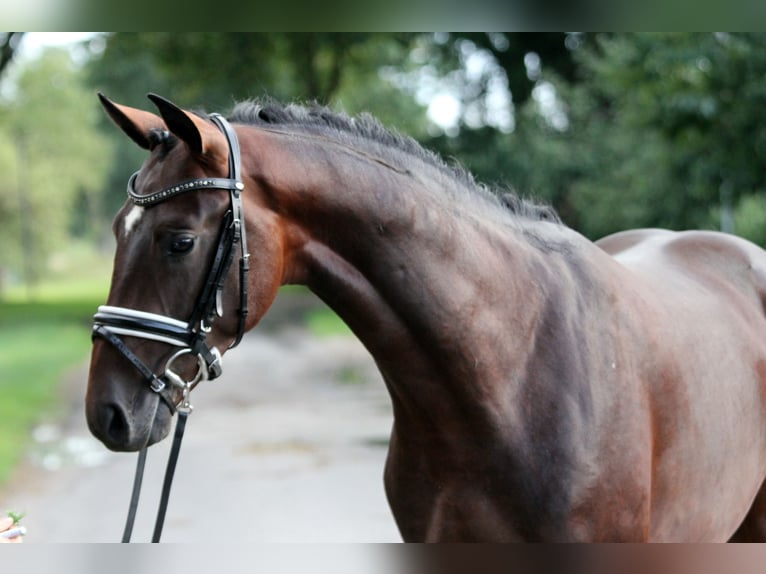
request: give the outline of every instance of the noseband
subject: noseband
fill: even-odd
[[[166,512],[170,490],[187,418],[192,409],[189,399],[190,390],[201,381],[215,379],[222,374],[221,355],[217,348],[208,344],[206,340],[215,319],[223,316],[222,295],[224,285],[237,244],[240,248],[239,281],[240,300],[237,335],[229,349],[239,344],[245,331],[247,314],[249,255],[247,250],[241,196],[244,186],[241,180],[240,150],[236,133],[226,120],[218,114],[211,114],[210,118],[226,137],[229,150],[229,178],[201,178],[188,180],[150,194],[137,194],[135,187],[138,171],[129,180],[127,190],[130,200],[138,206],[149,207],[187,192],[202,190],[228,190],[230,194],[230,208],[225,214],[218,240],[218,245],[205,282],[190,318],[186,321],[162,315],[116,306],[100,306],[94,317],[92,337],[106,340],[120,352],[137,370],[173,413],[178,412],[179,416],[169,457],[152,542],[159,542]],[[161,342],[179,348],[166,362],[163,372],[159,376],[141,360],[122,340],[122,335]],[[129,510],[122,541],[129,543],[136,514],[147,451],[145,446],[139,454]],[[188,382],[173,369],[174,362],[188,354],[197,359],[197,372]],[[182,397],[178,406],[169,388],[181,389]]]
[[[108,341],[140,372],[152,390],[160,396],[173,413],[177,410],[176,404],[167,386],[179,388],[186,393],[200,381],[216,379],[222,374],[221,355],[216,347],[208,345],[206,339],[216,318],[223,316],[222,293],[226,277],[231,264],[236,246],[240,245],[240,301],[237,336],[230,349],[239,344],[244,333],[247,314],[247,276],[249,269],[249,255],[247,251],[241,195],[244,186],[241,180],[240,151],[236,134],[227,121],[219,114],[211,114],[211,119],[225,135],[229,149],[229,178],[200,178],[185,181],[150,194],[137,194],[135,187],[138,171],[131,176],[127,189],[128,196],[134,204],[144,207],[152,206],[184,193],[201,190],[228,190],[230,194],[230,208],[224,216],[217,247],[208,275],[190,318],[186,321],[162,315],[117,306],[100,306],[94,317],[93,337]],[[163,372],[158,376],[135,355],[122,340],[120,336],[129,336],[162,342],[180,348],[167,362]],[[189,381],[185,381],[172,369],[174,361],[185,354],[197,357],[198,373]]]

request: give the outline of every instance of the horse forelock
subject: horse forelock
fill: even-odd
[[[457,163],[448,164],[437,154],[425,148],[413,138],[385,127],[378,119],[368,113],[352,116],[337,112],[316,103],[307,105],[292,103],[286,105],[270,99],[264,101],[250,100],[238,103],[231,114],[230,121],[257,126],[277,126],[325,136],[333,136],[343,143],[359,145],[361,141],[374,146],[377,153],[398,153],[397,157],[407,156],[434,168],[456,187],[468,191],[464,196],[472,199],[478,203],[487,204],[525,220],[561,223],[559,216],[552,207],[526,199],[507,189],[494,189],[476,182],[472,174]]]
[[[164,157],[176,144],[178,140],[177,137],[172,134],[167,130],[154,128],[150,130],[148,139],[152,150],[159,149],[162,156]]]

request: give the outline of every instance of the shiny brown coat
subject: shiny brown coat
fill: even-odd
[[[509,210],[455,171],[398,137],[388,141],[368,125],[365,130],[287,117],[287,110],[251,110],[252,120],[237,123],[245,175],[244,209],[251,253],[251,329],[268,309],[281,284],[306,284],[344,319],[374,357],[391,395],[394,418],[385,476],[386,493],[405,541],[724,541],[733,536],[760,539],[765,535],[760,491],[766,475],[766,252],[740,238],[711,232],[628,231],[594,243],[533,208]],[[109,303],[184,318],[198,292],[227,200],[226,192],[198,192],[139,212],[128,202],[114,220],[117,249]],[[189,178],[226,175],[227,143],[211,124],[180,109],[162,116],[108,102],[109,114],[131,138],[151,151],[136,186],[149,192]],[[128,364],[109,345],[95,341],[86,402],[89,427],[109,448],[132,451],[165,437],[171,417]],[[195,248],[186,258],[170,260],[161,247],[168,234],[180,229],[197,237]],[[148,364],[159,367],[171,351],[164,344],[135,340],[134,351]],[[222,352],[234,336],[236,321],[231,312],[217,323],[212,336]],[[236,279],[231,275],[225,309],[236,307]],[[151,133],[169,129],[174,137],[161,142]],[[179,113],[194,121],[177,122]]]

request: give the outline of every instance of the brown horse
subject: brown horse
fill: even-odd
[[[390,133],[369,117],[350,118],[319,108],[241,103],[230,117],[241,151],[231,151],[225,133],[207,117],[190,113],[154,96],[160,115],[102,101],[115,122],[150,155],[131,184],[132,196],[113,222],[117,246],[109,307],[141,311],[140,317],[174,317],[180,325],[191,316],[215,254],[222,221],[231,207],[230,190],[193,190],[141,208],[135,201],[189,179],[231,177],[230,155],[241,153],[244,225],[251,254],[246,330],[255,327],[283,284],[305,284],[343,318],[374,357],[392,399],[394,419],[385,474],[386,494],[405,541],[724,541],[734,536],[761,540],[766,533],[766,316],[766,252],[740,238],[712,232],[627,231],[593,243],[559,222],[553,212],[511,196],[501,199],[404,137]],[[87,417],[92,432],[112,450],[136,450],[166,437],[172,416],[120,349],[98,337],[94,343],[87,395]],[[237,338],[239,283],[234,265],[223,276],[220,317],[206,330],[209,346],[223,352]],[[167,342],[128,337],[123,345],[153,372],[161,369],[176,348]],[[179,368],[187,378],[194,374],[194,357],[180,357]]]

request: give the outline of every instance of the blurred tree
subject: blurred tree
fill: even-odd
[[[121,101],[133,105],[145,104],[142,92],[139,101],[131,101],[137,90],[144,91],[172,86],[174,100],[190,105],[197,103],[216,109],[227,109],[237,100],[267,96],[282,100],[313,100],[330,104],[338,91],[347,73],[366,70],[372,78],[382,63],[381,54],[394,58],[398,65],[405,56],[414,34],[315,33],[117,33],[109,35],[106,48],[100,60],[94,63],[93,81],[106,89],[119,92]],[[368,48],[371,43],[377,44],[378,54]],[[160,86],[152,87],[147,80],[159,81]],[[137,62],[144,63],[138,78]]]
[[[1,78],[4,71],[15,55],[20,41],[24,34],[24,32],[0,32],[0,76]]]
[[[757,240],[752,222],[761,221],[761,215],[744,216],[744,211],[762,210],[765,204],[752,198],[763,192],[763,175],[766,165],[766,34],[676,34],[619,34],[576,36],[577,42],[568,41],[573,69],[567,65],[540,69],[535,58],[527,58],[528,72],[537,78],[526,102],[516,108],[514,129],[506,135],[484,125],[475,129],[463,122],[458,137],[439,136],[428,142],[443,153],[459,157],[485,180],[510,183],[521,191],[551,200],[568,223],[593,238],[630,227],[659,226],[678,229],[699,227],[718,228],[722,221],[731,220],[739,231]]]
[[[317,101],[356,113],[363,110],[373,111],[383,121],[408,133],[425,133],[427,122],[421,107],[381,77],[380,69],[386,66],[408,66],[410,46],[417,34],[321,33],[284,34],[272,33],[116,33],[108,36],[104,53],[89,65],[91,84],[122,103],[146,109],[150,106],[144,95],[150,91],[162,94],[185,106],[203,106],[209,110],[225,112],[237,101],[251,98],[270,97],[281,100]],[[114,139],[117,161],[110,179],[108,209],[112,214],[124,199],[124,182],[145,156],[142,152],[108,125],[106,133]]]
[[[459,101],[454,128],[430,130],[430,136],[420,137],[422,143],[447,157],[453,157],[465,165],[482,181],[499,186],[515,188],[520,193],[544,198],[555,205],[570,224],[577,225],[578,212],[567,198],[572,166],[564,160],[572,154],[586,153],[580,147],[567,151],[568,143],[561,140],[561,133],[544,120],[537,101],[543,85],[551,75],[568,87],[578,86],[583,80],[582,66],[576,56],[577,52],[596,43],[593,33],[438,33],[421,35],[415,58],[423,67],[410,73],[410,78],[399,85],[414,94],[425,83],[436,84],[429,95],[442,89]],[[558,179],[548,177],[542,167],[548,165],[551,154],[562,161],[557,167]],[[566,116],[559,111],[560,121]]]
[[[502,74],[500,90],[511,88],[516,104],[525,102],[535,84],[542,61],[564,77],[574,79],[576,70],[570,54],[573,45],[583,42],[584,35],[547,34],[334,33],[116,33],[109,36],[103,55],[91,64],[91,80],[96,87],[124,103],[137,107],[146,107],[145,92],[152,91],[165,94],[183,105],[203,105],[209,109],[226,110],[236,101],[254,97],[272,97],[279,100],[317,101],[333,105],[352,114],[364,111],[371,111],[384,123],[428,143],[428,132],[434,128],[424,113],[425,104],[413,98],[424,67],[432,68],[435,74],[454,78],[453,87],[468,86],[461,95],[466,100],[466,109],[474,109],[490,123],[497,109],[487,109],[478,104]],[[144,155],[123,138],[115,139],[118,158],[109,188],[116,191],[109,198],[109,211],[113,212],[123,199],[121,188],[131,169],[139,163]],[[465,70],[471,55],[479,53],[497,60],[492,72],[473,78]],[[467,135],[476,146],[476,157],[484,157],[479,151],[493,145],[494,130],[487,129]],[[537,71],[528,72],[524,57],[531,52],[537,55]],[[497,175],[497,166],[484,162],[490,177]]]
[[[580,213],[579,226],[593,236],[629,227],[655,225],[673,228],[719,227],[712,214],[722,203],[734,206],[743,198],[762,190],[766,153],[766,34],[632,34],[600,38],[596,47],[578,53],[584,81],[573,87],[557,80],[558,91],[567,108],[568,125],[565,131],[546,130],[549,139],[569,142],[570,158],[553,158],[549,165],[567,166],[569,200]],[[579,158],[578,173],[572,174],[572,158]]]
[[[579,69],[573,57],[573,50],[589,42],[592,38],[587,33],[500,33],[458,32],[448,34],[440,33],[423,35],[427,40],[426,54],[420,59],[437,69],[445,76],[465,69],[469,59],[477,54],[483,54],[493,62],[495,70],[502,74],[515,106],[522,106],[528,101],[543,70],[552,71],[568,82],[577,82]],[[485,74],[476,78],[479,85],[467,93],[479,96],[487,93],[489,83],[493,78],[492,74]]]
[[[84,85],[80,71],[74,66],[67,51],[49,49],[36,61],[28,65],[20,75],[13,99],[0,105],[0,224],[7,239],[0,243],[0,264],[20,271],[28,283],[34,283],[47,266],[47,256],[59,245],[70,237],[74,206],[77,200],[93,213],[97,212],[107,167],[102,160],[108,143],[96,128],[96,108]]]
[[[759,210],[760,202],[739,203],[761,192],[760,176],[766,160],[763,78],[766,74],[766,36],[759,34],[402,33],[390,34],[225,34],[118,33],[110,36],[103,57],[93,65],[93,82],[122,102],[145,108],[144,91],[161,91],[180,103],[225,111],[236,100],[267,95],[282,100],[317,100],[351,112],[371,111],[386,124],[410,134],[446,156],[458,158],[484,182],[512,186],[524,194],[540,196],[552,202],[569,224],[592,237],[635,226],[718,227],[721,201],[731,204],[729,219],[742,226],[744,204]],[[438,130],[426,117],[427,98],[445,91],[458,102],[454,129]],[[118,176],[113,180],[114,202],[122,202],[124,181],[143,155],[122,138]]]

